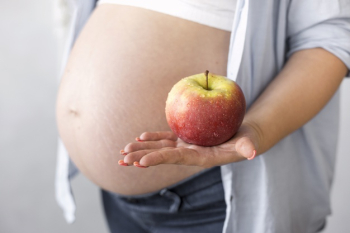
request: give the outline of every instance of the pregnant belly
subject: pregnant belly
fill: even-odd
[[[71,158],[82,173],[99,186],[107,190],[126,195],[142,194],[158,190],[188,177],[202,170],[202,168],[173,165],[162,165],[145,169],[119,166],[117,161],[123,157],[118,153],[127,143],[132,141],[144,131],[168,130],[164,112],[167,95],[173,85],[183,77],[203,72],[207,69],[214,73],[225,75],[230,33],[159,13],[133,7],[105,4],[97,8],[82,31],[72,51],[60,86],[57,103],[57,120],[59,132]]]

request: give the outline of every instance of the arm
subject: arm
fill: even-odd
[[[335,93],[347,71],[345,64],[331,53],[323,49],[317,48],[296,52],[292,55],[283,69],[261,95],[253,104],[246,114],[242,126],[236,135],[227,142],[215,147],[201,147],[185,143],[170,132],[150,133],[145,133],[140,136],[142,142],[128,144],[124,149],[125,158],[121,165],[136,163],[136,165],[150,166],[167,163],[194,165],[208,167],[241,161],[258,155],[266,151],[286,136],[306,123],[321,110]]]
[[[283,138],[305,124],[312,118],[326,105],[338,88],[342,80],[346,73],[347,69],[344,63],[331,53],[323,49],[315,48],[316,49],[302,50],[293,54],[283,69],[255,102],[248,111],[244,120],[244,124],[250,124],[258,134],[259,141],[257,144],[258,153],[260,154],[266,151]]]

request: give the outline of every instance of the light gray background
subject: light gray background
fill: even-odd
[[[52,18],[53,12],[52,1],[44,0],[29,1],[25,0],[13,0],[9,1],[1,1],[0,6],[0,233],[36,233],[81,232],[88,233],[93,232],[106,233],[107,229],[103,216],[98,188],[81,175],[73,181],[73,187],[77,203],[77,221],[71,225],[66,225],[61,211],[56,204],[54,197],[54,182],[57,134],[54,113],[55,99],[58,85],[59,57],[62,45],[58,43],[53,31],[54,25]],[[326,233],[336,233],[350,232],[350,183],[349,179],[350,171],[350,154],[349,150],[350,136],[350,80],[344,80],[342,87],[342,102],[341,129],[336,174],[332,194],[333,214],[329,219]]]

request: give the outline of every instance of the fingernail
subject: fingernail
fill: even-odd
[[[123,155],[127,155],[128,153],[123,150],[120,150],[120,154]]]
[[[132,164],[135,166],[141,168],[148,168],[148,166],[143,166],[139,164],[140,163],[136,161]]]
[[[118,163],[119,165],[124,166],[130,166],[122,160],[119,160]]]
[[[143,142],[143,140],[142,140],[138,137],[136,137],[135,140],[139,142]]]
[[[256,154],[256,149],[255,151],[254,149],[253,154],[251,157],[247,158],[247,160],[251,160],[255,158]]]

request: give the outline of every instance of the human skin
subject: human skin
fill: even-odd
[[[201,171],[204,167],[194,166],[162,165],[152,168],[142,170],[136,167],[123,167],[118,165],[118,161],[124,157],[118,151],[143,131],[169,130],[164,112],[167,95],[173,85],[184,77],[203,72],[207,69],[216,74],[226,75],[230,36],[230,32],[212,28],[182,19],[140,8],[108,4],[104,4],[97,7],[79,36],[73,48],[63,75],[57,99],[57,121],[59,133],[71,158],[82,173],[101,188],[125,195],[140,194],[159,190]]]
[[[247,111],[241,127],[235,136],[229,141],[218,146],[210,147],[201,147],[185,143],[171,132],[145,132],[139,137],[144,142],[130,143],[124,148],[126,156],[120,163],[142,167],[155,166],[161,164],[176,164],[209,167],[231,163],[253,158],[269,149],[283,138],[305,124],[323,108],[337,90],[347,71],[345,64],[333,54],[321,48],[315,48],[295,52],[290,58],[282,70],[263,92]]]

